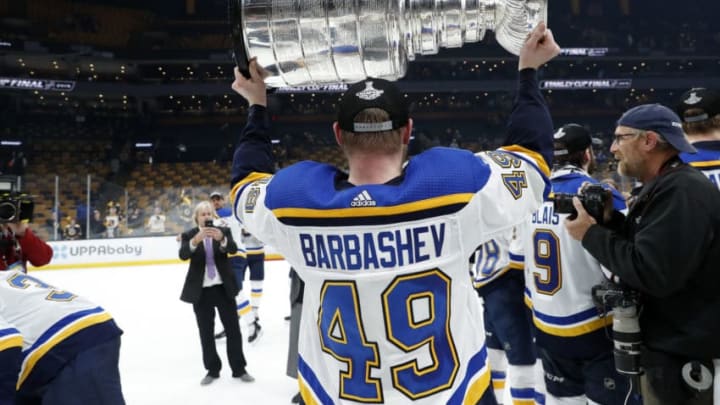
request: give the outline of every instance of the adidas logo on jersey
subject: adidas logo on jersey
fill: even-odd
[[[355,196],[351,202],[351,207],[367,207],[376,206],[377,204],[366,190],[365,190]]]

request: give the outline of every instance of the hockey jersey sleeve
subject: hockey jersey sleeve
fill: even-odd
[[[549,110],[543,96],[540,92],[536,69],[526,68],[519,72],[517,93],[512,112],[507,125],[506,136],[502,144],[506,150],[515,151],[534,151],[533,156],[538,166],[552,167],[553,145],[552,135],[554,131],[553,124]],[[549,176],[549,169],[545,174]]]
[[[539,90],[536,71],[532,69],[525,69],[520,72],[517,97],[510,117],[504,146],[495,151],[481,152],[476,155],[484,160],[490,169],[490,173],[487,183],[475,198],[479,200],[480,214],[476,226],[484,231],[483,237],[487,240],[502,232],[506,232],[514,226],[523,222],[533,211],[539,207],[550,192],[549,174],[553,147],[553,123],[545,101]]]
[[[531,151],[524,153],[512,153],[502,150],[482,152],[477,155],[486,162],[490,170],[487,183],[483,187],[474,197],[477,215],[469,219],[476,228],[482,232],[482,240],[489,240],[510,231],[513,227],[522,223],[541,205],[550,191],[550,184],[544,167],[538,167]],[[541,157],[540,162],[545,163]]]
[[[272,211],[263,210],[257,215],[247,215],[245,219],[239,217],[238,212],[253,213],[257,204],[263,204],[267,184],[271,179],[274,168],[274,159],[269,134],[269,129],[266,106],[252,105],[249,110],[248,121],[240,137],[238,146],[234,152],[231,174],[231,194],[232,210],[240,224],[251,229],[256,236],[265,243],[274,245],[274,238],[276,234],[266,225],[273,223]]]
[[[253,105],[249,108],[248,121],[240,137],[238,145],[234,153],[231,171],[231,199],[237,195],[237,189],[257,179],[267,177],[274,172],[274,158],[272,150],[272,144],[269,136],[267,112],[266,106]]]

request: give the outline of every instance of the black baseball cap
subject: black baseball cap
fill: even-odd
[[[690,144],[684,132],[678,115],[670,109],[660,104],[644,104],[632,108],[624,113],[617,122],[617,126],[624,126],[636,129],[643,130],[653,131],[657,133],[677,150],[681,152],[696,153],[696,149]]]
[[[682,94],[680,103],[676,107],[677,113],[683,121],[687,123],[703,121],[711,118],[720,113],[720,92],[704,88],[693,88]],[[688,110],[694,110],[691,115],[687,115]]]
[[[580,151],[582,151],[590,147],[593,141],[591,134],[586,128],[578,124],[571,123],[563,126],[554,133],[554,156],[565,156]]]
[[[366,133],[387,131],[399,128],[407,125],[409,118],[408,106],[405,99],[399,90],[393,83],[383,79],[373,78],[368,78],[349,87],[340,100],[338,111],[338,125],[343,130],[356,133]],[[369,123],[354,122],[357,115],[362,111],[371,108],[378,108],[388,113],[389,121]]]

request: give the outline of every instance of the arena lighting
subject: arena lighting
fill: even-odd
[[[136,148],[149,148],[153,147],[153,143],[149,142],[139,142],[135,143],[135,145]]]
[[[0,146],[20,146],[22,145],[22,141],[17,141],[3,140],[1,141],[0,142]]]
[[[279,144],[282,142],[278,139],[273,139],[271,140],[272,144]]]

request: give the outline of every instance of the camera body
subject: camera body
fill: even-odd
[[[586,211],[600,224],[603,224],[605,201],[607,191],[601,184],[591,184],[584,188],[582,194],[560,193],[556,193],[552,199],[553,203],[553,209],[555,213],[566,214],[570,214],[570,218],[573,219],[578,215],[572,201],[573,197],[578,197]]]
[[[613,351],[616,369],[621,375],[636,376],[642,374],[641,355],[642,338],[639,323],[639,316],[640,296],[638,292],[621,285],[607,281],[592,287],[592,295],[594,303],[601,311],[606,312],[608,308],[612,308],[613,314],[613,339],[614,347]]]
[[[204,228],[205,227],[211,228],[214,227],[214,221],[212,220],[206,220],[204,224]]]
[[[26,194],[22,194],[14,191],[8,191],[0,193],[0,223],[10,223],[24,221],[32,222],[32,220],[34,209],[34,202],[30,196]]]

